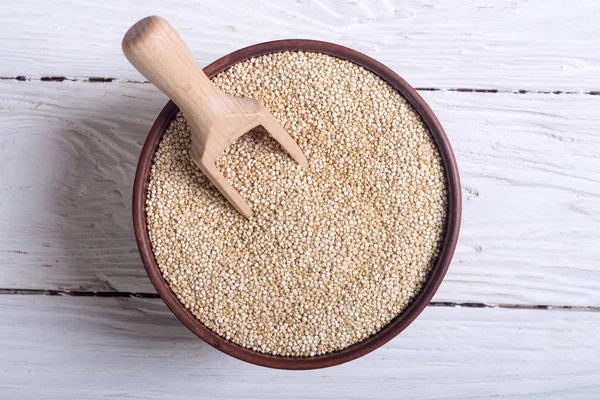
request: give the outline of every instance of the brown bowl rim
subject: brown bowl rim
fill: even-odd
[[[302,51],[323,53],[353,62],[376,74],[399,91],[418,112],[431,133],[441,154],[447,180],[448,202],[446,229],[439,256],[428,278],[420,292],[404,310],[378,333],[343,350],[312,357],[288,357],[265,354],[240,346],[214,333],[193,316],[179,301],[163,277],[153,255],[146,225],[145,205],[149,174],[156,148],[164,132],[178,111],[178,107],[170,100],[155,121],[144,144],[137,167],[133,191],[133,224],[138,248],[145,268],[157,292],[171,310],[186,327],[213,347],[241,360],[258,365],[272,368],[296,370],[324,368],[344,363],[362,356],[382,346],[404,330],[427,306],[444,278],[454,253],[459,233],[462,207],[460,179],[454,155],[447,137],[439,121],[421,96],[405,81],[393,71],[377,61],[359,52],[343,46],[321,41],[296,39],[260,43],[238,50],[221,58],[204,68],[205,73],[211,77],[235,64],[253,57],[286,51]]]

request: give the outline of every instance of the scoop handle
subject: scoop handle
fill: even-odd
[[[129,62],[144,76],[177,104],[186,117],[206,121],[212,119],[210,113],[209,100],[213,97],[219,97],[219,90],[211,82],[197,63],[187,46],[172,26],[164,18],[157,16],[149,16],[135,23],[126,33],[122,41],[122,49]]]

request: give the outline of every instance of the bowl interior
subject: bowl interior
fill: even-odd
[[[386,343],[407,327],[422,311],[430,301],[444,278],[454,252],[459,232],[461,213],[461,201],[460,182],[455,159],[449,142],[438,120],[425,102],[413,88],[389,68],[361,53],[345,47],[325,42],[308,40],[283,40],[254,45],[237,51],[221,58],[203,69],[210,78],[239,62],[266,54],[287,51],[305,51],[322,53],[350,61],[367,69],[387,82],[403,95],[419,114],[428,128],[439,150],[445,171],[448,194],[446,227],[439,255],[422,289],[408,306],[395,318],[375,335],[342,350],[313,357],[288,357],[269,355],[245,348],[223,338],[207,328],[192,315],[179,301],[162,275],[153,255],[147,229],[145,212],[146,194],[153,157],[163,134],[178,111],[178,107],[170,100],[155,121],[144,144],[137,168],[133,193],[133,220],[136,239],[143,263],[155,288],[170,309],[191,331],[214,347],[241,360],[268,367],[284,369],[311,369],[332,366],[352,360],[370,352]]]

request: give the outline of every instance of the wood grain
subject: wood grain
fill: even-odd
[[[397,399],[400,392],[405,399],[461,399],[516,398],[539,399],[563,398],[592,399],[600,389],[600,312],[549,311],[430,307],[403,333],[387,345],[362,358],[334,368],[305,372],[273,370],[249,365],[217,351],[194,336],[177,321],[160,300],[34,296],[0,296],[0,314],[12,323],[0,324],[2,377],[0,391],[5,398],[88,399],[105,398],[174,399],[280,399],[284,397],[292,399],[366,399],[377,393],[377,399]]]
[[[16,1],[0,4],[0,76],[23,76],[110,77],[122,79],[143,79],[126,61],[119,48],[122,35],[132,23],[151,13],[162,15],[178,29],[202,66],[226,54],[245,46],[269,40],[295,38],[324,40],[344,45],[365,53],[390,67],[415,87],[518,89],[553,91],[600,91],[600,47],[599,2],[592,0],[573,2],[534,0],[441,0],[435,1],[413,0],[287,0],[274,2],[266,0],[225,0],[207,3],[185,0],[172,3],[156,0],[145,1],[142,7],[137,0],[60,0],[49,3],[39,0]]]
[[[456,155],[463,185],[463,218],[459,244],[448,276],[434,300],[453,298],[466,302],[477,299],[494,303],[600,305],[600,249],[597,245],[600,241],[600,116],[596,111],[600,106],[600,98],[592,96],[483,94],[463,93],[422,93],[445,127]]]
[[[134,238],[130,213],[132,184],[137,158],[150,125],[167,99],[151,85],[58,83],[10,82],[2,81],[0,85],[0,208],[4,217],[0,228],[0,286],[16,288],[49,288],[99,290],[151,291],[151,285],[141,265]]]
[[[497,94],[424,91],[420,92],[440,119],[454,148],[463,182],[463,224],[455,257],[435,301],[600,306],[600,247],[600,134],[598,136],[600,97],[583,95]],[[131,191],[136,161],[148,130],[167,98],[149,84],[0,81],[0,209],[4,218],[0,228],[0,287],[11,288],[143,292],[154,292],[137,253],[131,221]]]

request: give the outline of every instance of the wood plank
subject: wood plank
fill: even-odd
[[[131,24],[150,13],[162,15],[178,28],[201,64],[205,65],[232,51],[258,42],[288,38],[308,38],[335,42],[362,51],[388,65],[416,87],[458,88],[480,88],[579,91],[600,90],[600,25],[596,22],[600,11],[600,3],[594,0],[579,1],[568,6],[563,1],[527,0],[442,0],[433,2],[422,0],[330,1],[288,0],[275,2],[264,0],[225,0],[199,3],[193,0],[181,0],[174,4],[156,0],[145,1],[142,8],[138,0],[60,0],[50,3],[40,0],[26,0],[0,4],[0,76],[50,76],[85,77],[108,76],[123,79],[142,79],[127,62],[120,50],[121,37]]]
[[[136,164],[145,137],[154,119],[166,102],[167,98],[151,85],[59,82],[44,83],[0,81],[0,175],[0,206],[4,219],[0,227],[0,287],[90,290],[152,291],[152,287],[142,266],[133,235],[131,216],[131,195]]]
[[[447,92],[422,92],[446,128],[456,154],[462,178],[464,202],[463,227],[453,263],[435,301],[600,306],[600,247],[600,138],[598,134],[600,97],[584,95],[494,94]],[[166,100],[153,86],[141,84],[65,82],[32,82],[2,81],[0,87],[0,207],[3,217],[0,227],[0,288],[17,288],[100,291],[153,292],[137,253],[131,225],[130,204],[135,165],[147,131]]]
[[[176,320],[160,300],[34,296],[0,296],[0,313],[12,323],[0,324],[2,376],[0,390],[6,398],[70,398],[87,399],[108,397],[151,399],[282,399],[366,399],[377,393],[377,399],[397,399],[400,392],[403,398],[418,399],[484,399],[497,397],[539,399],[571,398],[594,399],[600,389],[600,312],[583,312],[429,307],[406,331],[382,348],[362,358],[334,368],[306,372],[280,371],[253,366],[234,359],[212,348],[194,336]]]
[[[600,198],[600,116],[596,111],[600,106],[600,98],[594,96],[426,93],[422,93],[443,124],[455,151],[463,187],[463,220],[459,244],[448,276],[434,300],[453,298],[461,302],[478,301],[497,303],[534,304],[599,305],[600,301]]]

